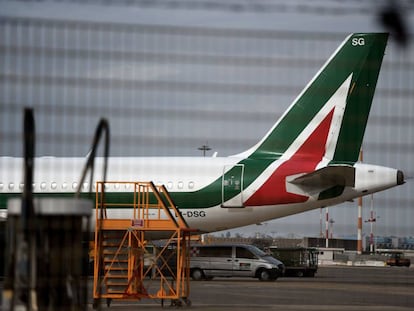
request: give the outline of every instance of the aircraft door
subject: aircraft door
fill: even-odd
[[[222,178],[222,208],[239,208],[243,207],[243,187],[244,165],[242,164],[238,164],[234,165],[225,165]]]

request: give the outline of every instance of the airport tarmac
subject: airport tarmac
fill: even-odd
[[[278,310],[353,310],[370,310],[414,310],[414,268],[396,267],[320,267],[315,278],[280,278],[275,282],[261,282],[256,279],[242,278],[216,278],[211,281],[191,281],[190,299],[192,303],[191,307],[185,306],[181,309],[198,310]],[[160,307],[162,302],[145,299],[141,301],[113,301],[108,309],[104,300],[100,310],[126,311],[133,310],[162,310],[169,309],[169,301],[164,301],[164,308]],[[91,304],[88,309],[93,310]]]

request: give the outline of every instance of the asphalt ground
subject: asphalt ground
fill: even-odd
[[[191,287],[190,294],[191,306],[184,305],[181,309],[198,310],[306,310],[391,310],[395,311],[404,310],[414,310],[414,268],[396,267],[320,267],[317,275],[313,278],[293,278],[283,277],[274,282],[261,282],[256,279],[244,278],[216,278],[210,281],[191,281]],[[103,310],[123,311],[136,310],[161,310],[170,309],[170,301],[164,301],[164,307],[161,307],[161,300],[155,300],[144,299],[140,301],[127,301],[113,300],[108,308],[104,299],[98,309]],[[87,309],[93,310],[90,304]]]

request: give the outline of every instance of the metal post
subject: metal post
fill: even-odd
[[[370,226],[370,252],[373,253],[374,251],[374,235],[373,226],[375,221],[376,223],[376,219],[375,214],[373,208],[373,194],[371,194],[371,198],[370,215],[370,220],[369,218]]]
[[[330,225],[330,238],[333,239],[333,225],[335,221],[331,218],[329,221]]]
[[[322,208],[320,208],[320,216],[319,214],[320,218],[320,232],[319,236],[322,238],[323,237],[322,220],[323,216],[322,218]]]
[[[358,254],[362,254],[363,245],[362,242],[362,208],[363,202],[362,197],[359,197],[358,200],[358,215],[357,228],[358,226],[357,233],[357,252]],[[362,148],[360,152],[360,158],[359,156],[361,163],[363,160],[363,153]]]
[[[358,200],[358,219],[357,226],[358,224],[357,241],[357,252],[358,254],[362,254],[362,214],[362,197],[359,197]]]
[[[326,243],[325,247],[328,248],[329,246],[329,209],[327,206],[326,211],[325,228],[325,235]]]

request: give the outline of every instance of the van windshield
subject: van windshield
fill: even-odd
[[[248,248],[250,251],[258,257],[264,257],[269,255],[267,254],[266,253],[255,246],[249,245]]]

